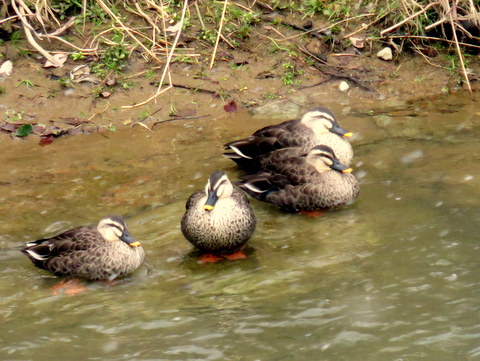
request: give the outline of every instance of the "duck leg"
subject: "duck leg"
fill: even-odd
[[[299,214],[305,215],[310,217],[314,217],[325,216],[326,214],[326,212],[322,210],[306,211],[308,210],[302,210],[298,212],[300,213]]]
[[[88,290],[88,288],[81,284],[79,279],[73,278],[75,279],[63,279],[62,281],[55,285],[50,288],[53,290],[53,295],[58,295],[61,293],[68,295],[73,295],[82,293]]]
[[[230,254],[226,254],[222,255],[222,257],[231,261],[242,259],[246,259],[247,257],[247,256],[244,252],[240,251],[237,251]]]
[[[199,263],[203,264],[210,263],[215,263],[220,261],[224,259],[223,257],[214,254],[206,253],[204,254],[202,254],[200,258]]]
[[[246,254],[240,250],[235,252],[227,254],[222,254],[218,255],[207,253],[201,255],[199,263],[205,264],[206,263],[215,263],[220,261],[225,260],[233,261],[247,258]]]

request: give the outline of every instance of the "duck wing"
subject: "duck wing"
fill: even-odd
[[[21,252],[27,255],[27,256],[37,267],[46,269],[48,261],[54,258],[56,258],[75,251],[83,251],[91,248],[94,242],[91,242],[92,237],[98,237],[97,230],[93,227],[80,227],[65,232],[53,237],[27,242]]]

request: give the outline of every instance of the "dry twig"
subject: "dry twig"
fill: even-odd
[[[219,41],[221,36],[223,25],[225,17],[226,9],[228,4],[228,0],[225,0],[224,2],[224,6],[222,12],[221,18],[218,30],[218,32],[212,56],[209,68],[212,69],[214,62],[218,46]]]
[[[381,31],[379,35],[383,36],[387,33],[390,32],[395,29],[415,18],[427,11],[427,10],[433,6],[439,5],[441,3],[439,2],[433,2],[431,3],[430,3],[424,7],[419,11],[411,15],[405,19],[398,23],[388,28]]]
[[[157,91],[153,96],[142,102],[134,105],[122,106],[123,109],[128,109],[144,105],[155,99],[160,95],[172,88],[172,81],[170,71],[170,66],[172,58],[182,32],[186,11],[188,7],[188,0],[184,0],[184,4],[180,21],[180,25],[173,43],[171,48],[168,54],[166,63],[159,84]],[[169,84],[166,88],[162,89],[165,79],[168,74]]]
[[[449,10],[448,12],[452,29],[454,39],[457,52],[461,64],[462,70],[468,89],[471,95],[472,93],[473,95],[472,90],[466,69],[464,61],[464,59],[462,51],[461,51],[456,32],[456,27],[453,18],[453,7],[452,9],[448,3],[447,2],[447,6],[449,6]]]
[[[43,56],[55,66],[61,66],[62,64],[54,57],[50,54],[37,43],[34,38],[32,33],[36,33],[30,29],[32,29],[26,18],[27,12],[25,9],[26,5],[24,4],[22,0],[11,0],[12,7],[20,19],[24,27],[24,31],[28,41],[30,45],[31,45]],[[32,15],[30,10],[27,11]]]

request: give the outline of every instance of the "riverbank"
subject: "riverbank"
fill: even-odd
[[[57,67],[45,67],[45,58],[36,52],[24,53],[30,47],[26,40],[4,42],[0,47],[1,62],[11,61],[13,66],[12,75],[0,77],[0,130],[15,137],[31,134],[42,136],[45,144],[60,136],[137,126],[155,130],[162,122],[201,117],[222,117],[231,112],[247,111],[278,119],[298,116],[302,108],[320,104],[335,108],[335,104],[347,104],[351,98],[367,112],[369,101],[385,100],[386,105],[461,92],[468,94],[463,72],[453,50],[443,49],[430,45],[401,51],[399,42],[373,40],[371,27],[366,28],[362,20],[371,20],[372,16],[351,16],[351,22],[338,25],[322,13],[305,17],[294,11],[245,8],[242,16],[256,12],[257,18],[242,23],[248,33],[241,42],[231,44],[239,38],[224,36],[215,48],[209,41],[215,42],[214,32],[207,40],[205,28],[198,31],[194,22],[181,33],[172,29],[183,20],[171,20],[169,42],[177,45],[174,52],[165,52],[159,62],[152,58],[138,45],[131,48],[128,58],[124,59],[118,44],[112,44],[97,55],[72,53],[57,41],[40,43],[53,54],[66,55],[64,64]],[[477,57],[469,56],[467,72],[472,90],[476,91],[479,87],[476,77],[480,70]],[[378,51],[392,49],[392,59],[379,57]],[[104,65],[115,60],[118,69],[108,70]],[[227,24],[225,19],[221,31],[227,35]],[[110,54],[108,49],[116,49],[117,55]]]

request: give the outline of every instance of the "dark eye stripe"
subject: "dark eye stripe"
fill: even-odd
[[[116,228],[121,232],[123,233],[123,229],[118,226],[117,224],[109,223],[110,224],[106,224],[111,227]]]
[[[315,155],[322,157],[328,158],[328,159],[332,160],[333,163],[334,159],[334,158],[332,154],[324,152],[320,153],[318,153]]]
[[[226,179],[223,179],[220,183],[216,183],[214,188],[212,189],[216,191],[218,190],[220,186],[226,184]]]

